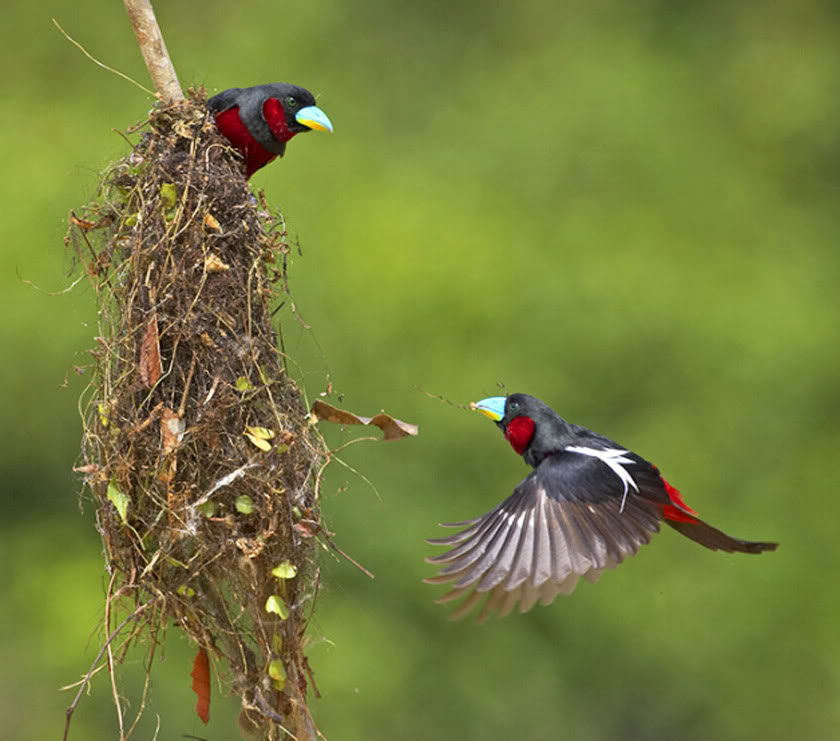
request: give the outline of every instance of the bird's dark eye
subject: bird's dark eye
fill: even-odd
[[[508,404],[508,411],[515,413],[519,411],[519,403],[515,401],[513,401]]]
[[[295,97],[291,96],[287,96],[286,101],[287,105],[292,108],[297,107],[298,103],[298,102]]]

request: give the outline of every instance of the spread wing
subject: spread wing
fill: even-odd
[[[614,567],[651,540],[662,518],[663,486],[656,470],[642,459],[630,454],[619,463],[605,463],[604,455],[569,450],[549,456],[515,488],[514,493],[492,511],[476,519],[442,526],[464,528],[453,536],[427,541],[433,544],[453,547],[445,553],[425,560],[443,567],[438,575],[424,580],[430,583],[454,583],[451,590],[437,601],[445,602],[469,595],[451,617],[456,620],[466,615],[483,597],[488,596],[478,621],[486,619],[493,610],[505,616],[518,604],[521,613],[530,610],[537,602],[546,606],[559,594],[571,594],[581,576],[594,583],[605,569]],[[616,466],[627,474],[621,475]],[[609,453],[628,453],[616,450]]]

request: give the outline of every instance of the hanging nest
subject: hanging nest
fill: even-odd
[[[328,453],[295,383],[289,378],[271,313],[288,289],[285,267],[289,250],[283,219],[254,198],[242,173],[241,161],[207,115],[202,90],[184,104],[154,109],[133,152],[107,170],[97,199],[71,218],[68,241],[85,267],[98,301],[99,332],[93,354],[94,376],[84,398],[84,430],[81,466],[95,502],[110,580],[105,613],[109,659],[119,664],[130,644],[145,640],[152,657],[170,618],[197,644],[196,685],[202,714],[202,694],[211,688],[200,666],[208,653],[243,703],[240,722],[274,740],[289,732],[301,740],[317,736],[305,701],[312,677],[304,651],[304,632],[319,585],[314,551],[322,529],[318,498],[319,481]],[[129,618],[121,633],[115,623],[128,612]]]

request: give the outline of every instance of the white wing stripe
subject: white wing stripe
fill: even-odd
[[[564,449],[568,451],[591,456],[599,459],[609,467],[619,478],[623,482],[624,488],[622,500],[619,513],[623,512],[627,495],[631,486],[639,494],[639,489],[631,475],[623,466],[634,464],[634,461],[624,456],[631,451],[616,449],[612,449],[600,450],[588,447],[580,446],[568,446]]]

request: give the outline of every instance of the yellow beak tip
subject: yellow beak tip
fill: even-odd
[[[470,409],[477,411],[490,419],[495,422],[501,421],[502,417],[498,413],[484,407],[474,402],[470,402]]]
[[[327,132],[331,134],[332,130],[318,121],[310,119],[298,119],[300,123],[306,126],[312,130]]]

